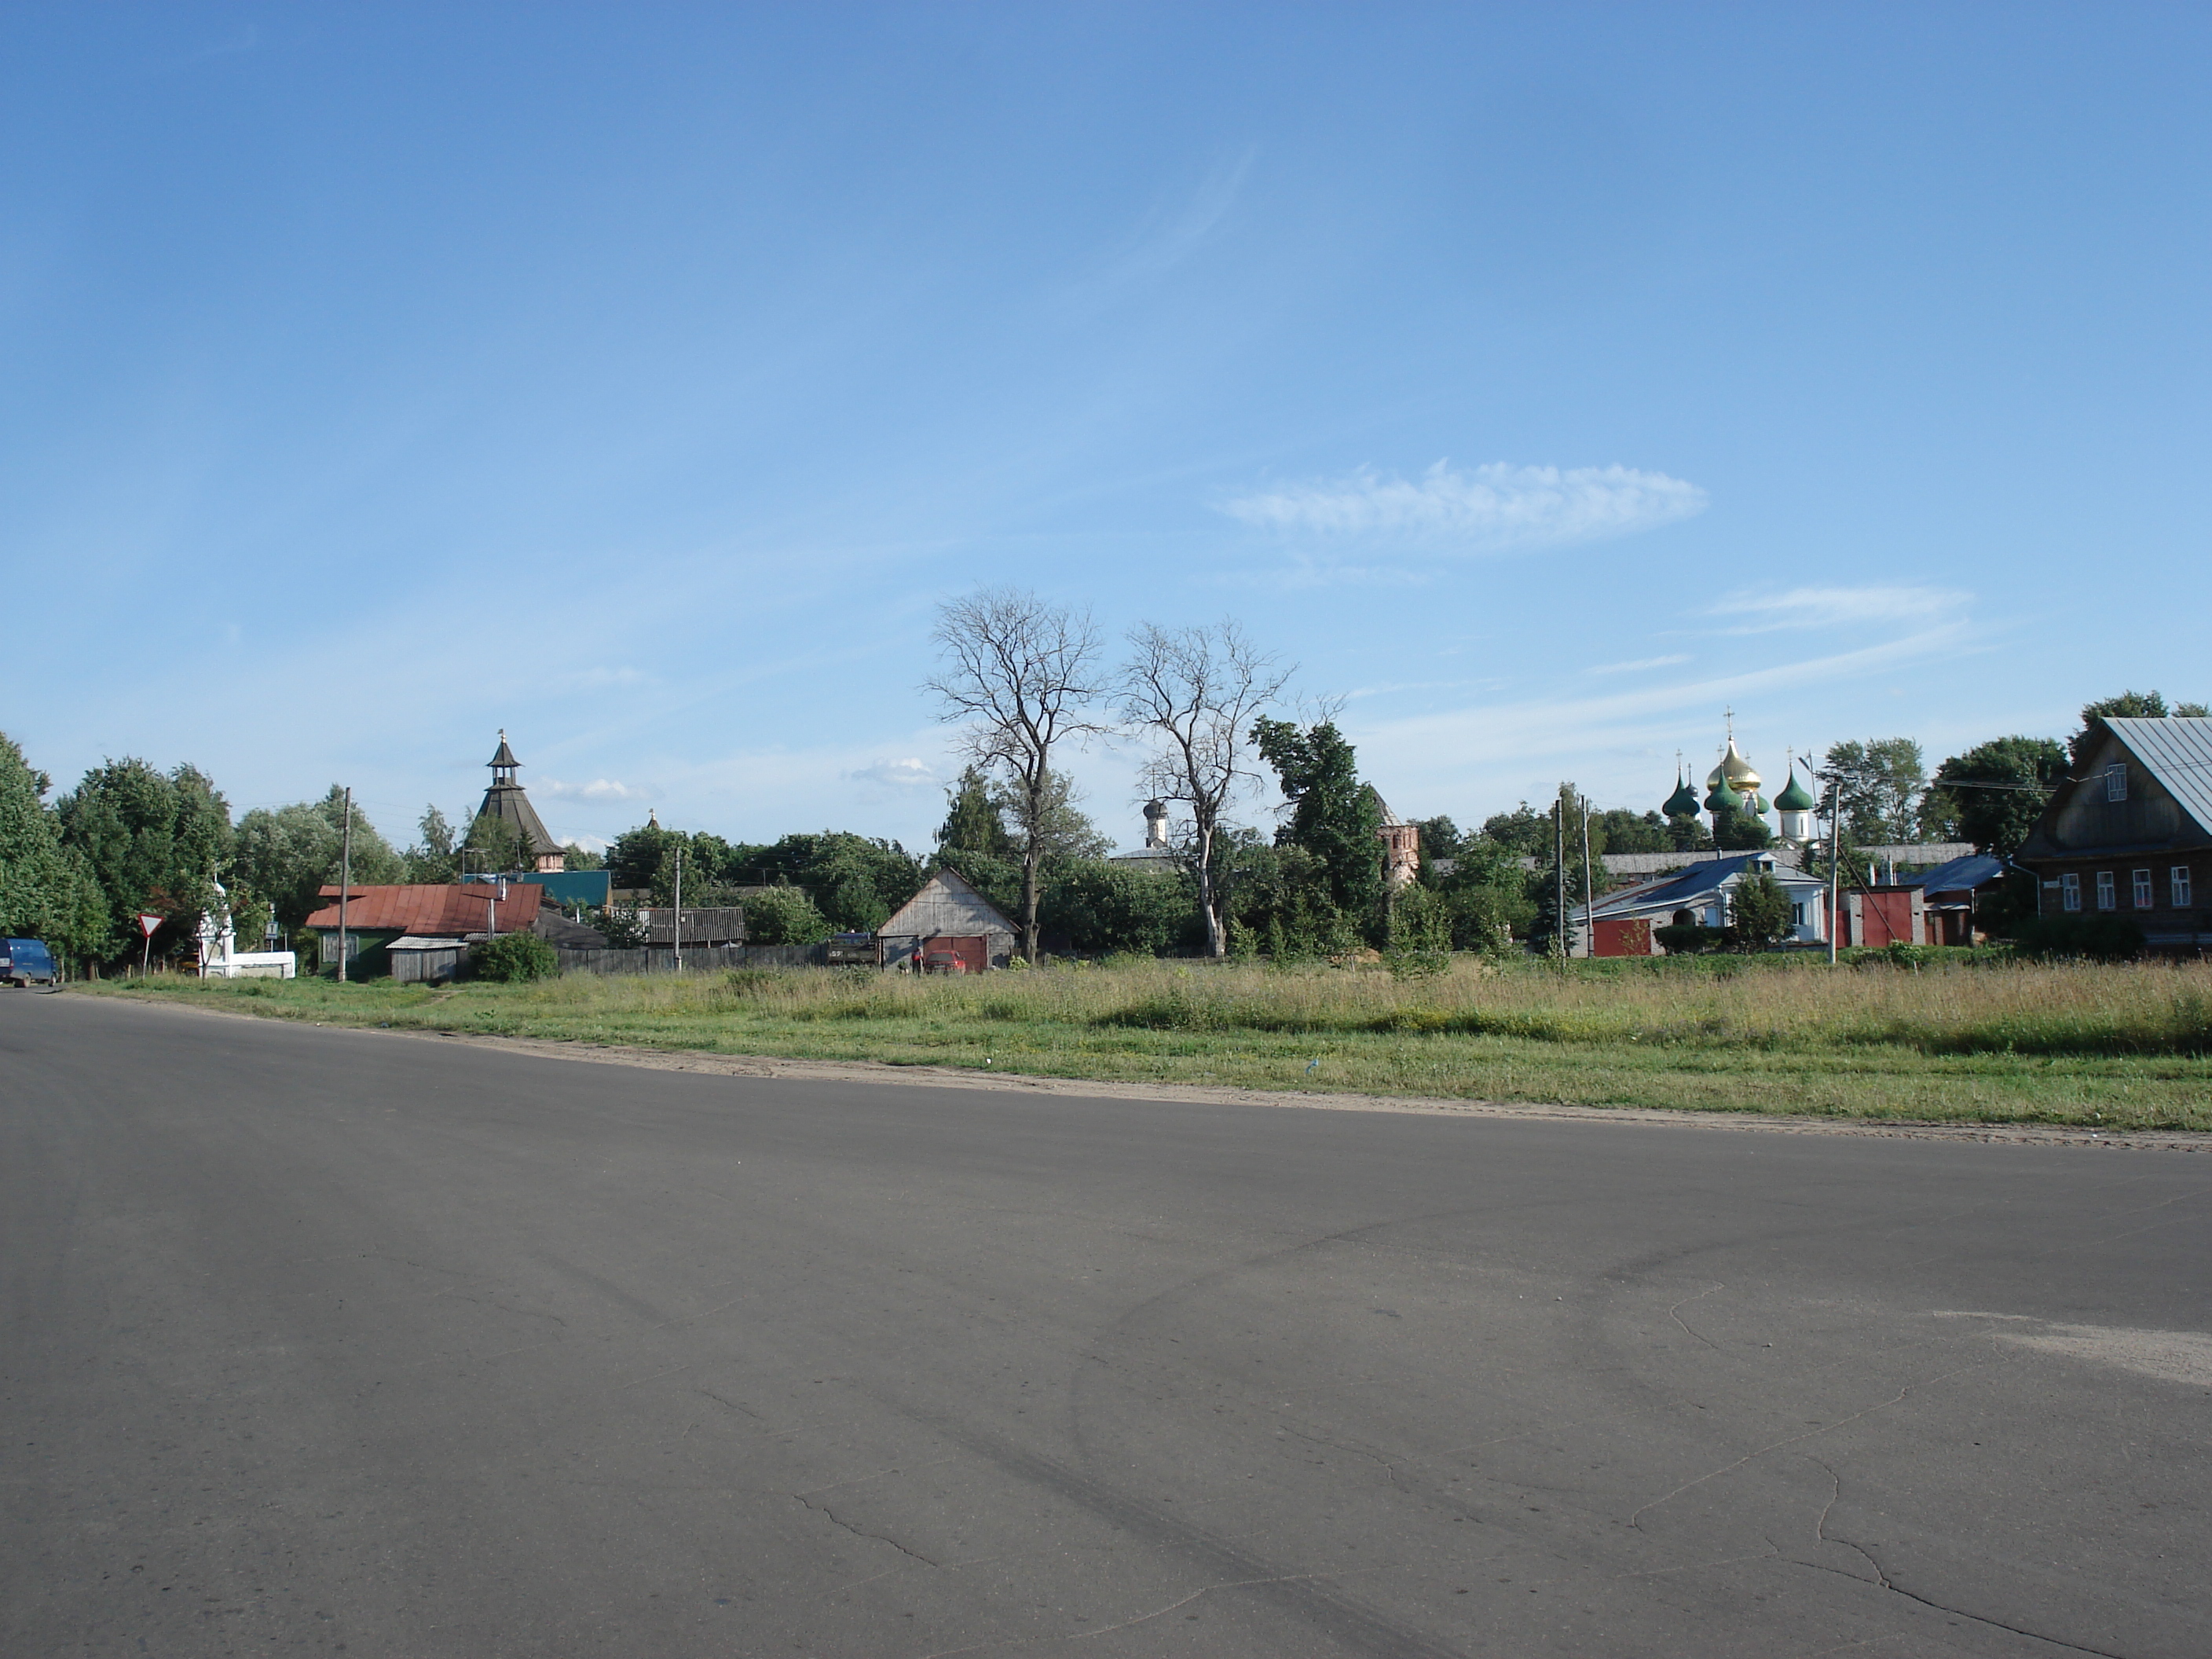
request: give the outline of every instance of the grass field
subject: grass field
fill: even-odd
[[[780,1056],[980,1067],[1060,1077],[1940,1121],[2011,1121],[2133,1128],[2212,1128],[2212,963],[1827,965],[1782,958],[1574,963],[1565,975],[1537,963],[1461,961],[1442,976],[1402,981],[1375,969],[1158,963],[925,980],[820,969],[758,970],[619,979],[578,975],[530,985],[445,988],[159,979],[76,987],[76,990],[222,1006],[273,1018]]]

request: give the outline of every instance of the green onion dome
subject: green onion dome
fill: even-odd
[[[1775,805],[1780,811],[1793,812],[1812,811],[1817,805],[1814,798],[1798,780],[1793,767],[1790,771],[1789,782],[1784,792],[1776,799]]]
[[[1694,792],[1678,771],[1678,782],[1676,789],[1667,799],[1662,808],[1663,816],[1669,817],[1695,816],[1698,811],[1698,799]]]
[[[1711,812],[1734,811],[1741,810],[1745,803],[1744,798],[1731,788],[1723,777],[1713,785],[1705,798],[1704,804],[1705,810]]]
[[[1756,815],[1764,817],[1773,810],[1769,801],[1763,796],[1754,796],[1753,810]]]

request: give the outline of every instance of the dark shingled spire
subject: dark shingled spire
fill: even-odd
[[[501,729],[497,751],[488,763],[495,775],[480,806],[478,816],[490,815],[514,828],[520,833],[526,860],[540,868],[558,868],[549,862],[563,853],[560,844],[554,841],[515,776],[520,763]]]

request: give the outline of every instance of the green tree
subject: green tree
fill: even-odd
[[[1509,845],[1484,835],[1466,838],[1458,847],[1453,872],[1437,884],[1449,908],[1453,945],[1459,950],[1495,951],[1509,947],[1516,933],[1527,933],[1535,918],[1536,908],[1529,895],[1530,876],[1522,866],[1522,855]]]
[[[228,805],[206,775],[186,764],[165,775],[143,761],[126,758],[88,771],[78,787],[55,803],[62,842],[80,853],[106,904],[106,932],[115,941],[137,939],[137,915],[158,914],[167,919],[166,944],[174,945],[193,936],[213,897],[213,884],[229,860],[233,835]]]
[[[660,867],[672,834],[658,824],[657,818],[650,816],[647,823],[623,832],[611,843],[605,858],[613,889],[630,890],[649,888]]]
[[[1696,813],[1670,816],[1665,820],[1667,845],[1662,850],[1682,852],[1712,850],[1716,845],[1712,836]]]
[[[2054,739],[2015,735],[1987,741],[1942,762],[1928,793],[1923,820],[1942,838],[1969,840],[1981,852],[2008,859],[2016,852],[2041,815],[2053,787],[2067,775],[2068,750]]]
[[[563,849],[566,870],[573,872],[596,872],[606,868],[603,855],[583,847],[579,842],[572,842],[564,845]]]
[[[1771,845],[1773,838],[1771,830],[1763,820],[1752,812],[1731,810],[1716,813],[1709,843],[1717,849],[1734,851],[1756,850]]]
[[[1037,847],[1040,863],[1103,858],[1111,852],[1113,843],[1074,804],[1079,796],[1073,781],[1060,773],[1049,773],[1034,805],[1033,827],[1026,832]],[[993,790],[993,804],[1006,820],[1023,824],[1027,797],[1019,789],[1000,785]]]
[[[1538,813],[1524,799],[1513,811],[1493,815],[1483,823],[1480,835],[1522,856],[1547,859],[1552,854],[1554,823],[1549,810]]]
[[[1389,939],[1382,953],[1395,977],[1402,978],[1426,977],[1443,971],[1449,966],[1453,939],[1453,917],[1449,902],[1443,895],[1414,882],[1395,893],[1390,908]]]
[[[2069,740],[2069,746],[2075,767],[2087,763],[2095,732],[2094,721],[2109,718],[2205,718],[2208,713],[2205,703],[2182,702],[2170,708],[2159,690],[2138,694],[2130,690],[2115,696],[2094,701],[2084,706],[2080,726]]]
[[[1277,834],[1278,844],[1299,848],[1310,856],[1318,888],[1314,896],[1340,914],[1352,932],[1373,933],[1380,930],[1384,889],[1381,807],[1376,793],[1358,778],[1355,750],[1332,721],[1325,720],[1303,731],[1291,723],[1262,718],[1254,724],[1254,741],[1277,775],[1291,815]]]
[[[319,889],[340,880],[345,809],[343,789],[335,785],[320,801],[249,811],[240,821],[234,842],[232,866],[254,894],[270,904],[286,931],[299,928],[308,914],[324,906]],[[350,879],[356,886],[398,883],[408,879],[408,866],[357,805],[354,808]]]
[[[1927,783],[1920,744],[1908,738],[1839,741],[1826,752],[1825,769],[1837,776],[1831,790],[1839,792],[1845,837],[1862,845],[1911,842],[1919,828],[1919,800]]]
[[[1674,849],[1668,825],[1656,811],[1650,811],[1639,815],[1628,809],[1615,807],[1593,816],[1589,824],[1593,854],[1662,853]]]
[[[948,816],[936,835],[939,848],[957,852],[975,852],[1003,858],[1013,853],[1014,844],[992,796],[989,777],[982,767],[972,764],[963,769],[956,785],[948,791]]]
[[[56,816],[42,800],[52,786],[48,775],[30,768],[17,744],[0,733],[0,934],[41,939],[58,954],[71,960],[106,959],[116,951],[109,911],[93,872],[82,854],[64,845]]]
[[[446,884],[457,881],[459,871],[456,832],[436,805],[429,805],[418,823],[419,841],[402,854],[406,882],[421,884]]]
[[[1788,891],[1770,872],[1754,871],[1741,876],[1729,895],[1729,919],[1738,948],[1747,951],[1763,950],[1782,937],[1790,926],[1794,906]]]
[[[1096,956],[1119,953],[1158,956],[1179,948],[1205,945],[1195,909],[1194,884],[1188,876],[1127,869],[1098,859],[1061,862],[1049,872],[1042,907],[1047,931],[1078,955]]]
[[[1437,867],[1439,863],[1455,861],[1466,838],[1451,817],[1440,815],[1413,821],[1419,834],[1419,879],[1423,884],[1433,888],[1438,885],[1442,877]]]
[[[466,867],[470,872],[521,872],[535,866],[522,829],[495,814],[481,812],[473,819],[461,850],[466,854]]]
[[[787,886],[769,888],[747,896],[744,904],[746,939],[749,945],[809,945],[828,939],[833,930],[830,923],[802,890]]]

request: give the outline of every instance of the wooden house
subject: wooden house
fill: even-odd
[[[2039,912],[2045,917],[2125,918],[2139,925],[2150,948],[2167,953],[2200,953],[2212,941],[2212,718],[2112,718],[2093,720],[2072,775],[2060,783],[2014,861],[2039,878]]]
[[[410,940],[407,951],[420,951],[431,940],[459,943],[489,934],[536,930],[542,905],[542,889],[532,884],[508,884],[503,892],[495,884],[398,884],[351,887],[345,896],[345,947],[349,976],[368,979],[392,971],[392,945],[404,939]],[[340,889],[334,884],[321,888],[325,906],[307,917],[305,925],[320,936],[320,966],[334,968],[339,958]]]

